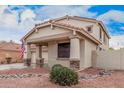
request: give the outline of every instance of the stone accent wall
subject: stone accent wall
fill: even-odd
[[[36,59],[36,67],[43,67],[44,63],[44,58],[38,58],[40,59]]]
[[[26,66],[30,66],[31,64],[31,58],[27,58],[23,60],[24,62],[25,67]]]
[[[75,70],[79,70],[80,67],[79,64],[80,66],[79,62],[81,61],[70,61],[70,68]]]

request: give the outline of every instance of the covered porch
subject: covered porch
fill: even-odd
[[[81,43],[80,45],[82,39],[78,36],[76,35],[72,35],[72,33],[68,33],[64,34],[60,34],[48,36],[27,40],[26,44],[27,48],[27,54],[26,54],[27,56],[25,60],[25,65],[30,66],[31,66],[32,62],[31,57],[32,57],[31,52],[31,46],[33,43],[36,47],[36,51],[35,49],[36,53],[35,54],[36,58],[35,56],[36,65],[34,66],[39,67],[43,67],[44,65],[44,59],[42,54],[43,50],[43,46],[46,46],[48,50],[48,65],[50,68],[54,65],[56,64],[60,64],[67,67],[74,69],[80,69],[80,62],[81,52],[80,54],[81,48],[80,50],[81,45]]]

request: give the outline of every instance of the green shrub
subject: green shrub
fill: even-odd
[[[59,64],[55,64],[52,68],[52,71],[63,67],[63,66]]]
[[[54,67],[53,65],[50,75],[50,80],[53,82],[62,86],[69,86],[74,85],[78,83],[78,74],[72,70],[66,67],[64,67],[60,65],[55,65]]]

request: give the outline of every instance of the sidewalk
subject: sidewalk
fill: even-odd
[[[26,68],[26,65],[25,67],[23,63],[15,63],[13,64],[6,64],[0,65],[0,70],[4,70],[15,69],[19,69]]]

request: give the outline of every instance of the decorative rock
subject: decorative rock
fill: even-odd
[[[113,73],[110,71],[103,71],[98,73],[100,74],[98,75],[102,76],[107,75],[111,75]]]
[[[34,74],[28,73],[30,74],[9,74],[11,75],[7,74],[2,74],[0,75],[0,79],[4,79],[13,78],[22,78],[35,77],[41,77],[43,75],[41,74]]]
[[[39,74],[38,73],[37,77],[41,77],[43,75]]]
[[[32,74],[28,74],[28,77],[34,76]]]

